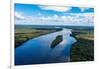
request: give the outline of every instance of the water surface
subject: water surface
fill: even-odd
[[[21,65],[36,64],[50,63],[65,62],[69,62],[70,60],[70,49],[72,45],[72,44],[76,42],[76,39],[70,36],[71,32],[71,30],[69,29],[64,29],[61,31],[52,33],[40,36],[36,38],[34,38],[22,44],[22,45],[15,49],[15,65]],[[63,41],[58,44],[55,48],[51,48],[50,45],[51,47],[52,41],[59,35],[63,35]]]

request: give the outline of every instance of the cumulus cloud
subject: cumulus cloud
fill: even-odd
[[[16,23],[22,24],[26,24],[37,25],[83,25],[81,26],[85,25],[83,26],[92,25],[93,25],[94,21],[93,23],[94,18],[94,14],[92,13],[68,13],[71,15],[64,15],[60,16],[55,14],[56,15],[50,16],[43,16],[43,15],[39,17],[26,16],[26,17],[19,16],[19,18],[23,19],[21,20],[17,20],[16,18]]]
[[[61,12],[65,12],[70,10],[72,8],[70,7],[65,7],[53,6],[38,6],[42,9],[47,10],[51,10]]]

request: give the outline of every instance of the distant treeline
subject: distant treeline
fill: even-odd
[[[64,28],[71,29],[79,29],[92,30],[94,29],[94,26],[71,26],[67,25],[69,26],[65,25],[15,25],[15,28],[30,28],[43,29],[60,29]]]

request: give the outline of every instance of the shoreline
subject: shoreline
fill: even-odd
[[[47,34],[53,33],[59,31],[59,30],[41,30],[40,32],[33,32],[33,33],[25,33],[30,35],[31,34],[31,36],[26,35],[26,36],[23,34],[23,36],[25,36],[23,40],[20,40],[21,39],[21,37],[19,38],[19,40],[17,40],[18,42],[16,42],[17,37],[15,37],[15,48],[20,47],[20,45],[21,45],[29,40],[33,39],[33,38],[37,38],[38,37]],[[16,35],[16,33],[15,34]],[[19,35],[21,34],[21,33]],[[43,32],[42,31],[43,31]],[[35,33],[35,34],[34,34]],[[21,36],[22,36],[22,35]]]
[[[74,43],[71,48],[70,53],[71,51],[70,58],[70,62],[74,62],[85,61],[93,61],[94,59],[94,40],[92,39],[87,39],[83,37],[81,38],[82,37],[78,37],[77,38],[78,34],[74,32],[71,33],[73,34],[69,35],[73,37],[78,41]]]

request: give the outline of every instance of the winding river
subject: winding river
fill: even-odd
[[[69,35],[72,34],[70,29],[62,29],[64,30],[60,31],[44,35],[40,36],[36,38],[34,38],[24,43],[19,47],[15,49],[15,65],[22,65],[33,64],[37,64],[50,63],[54,63],[65,62],[69,62],[70,60],[70,49],[72,45],[72,44],[76,42],[76,39]],[[52,48],[50,47],[52,42],[58,35],[63,35],[63,41],[58,44],[55,48]]]

